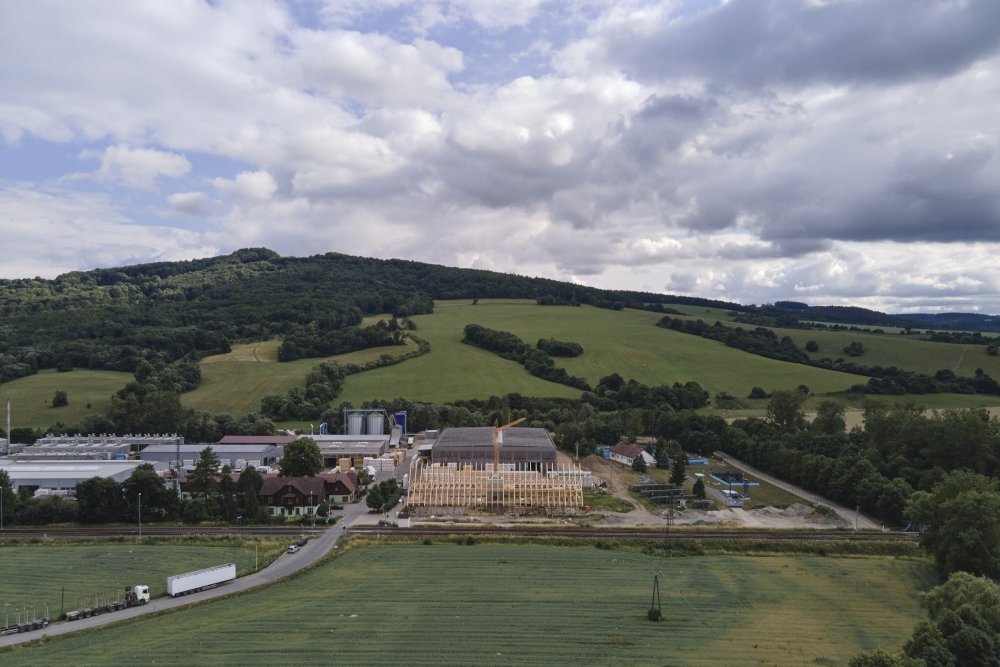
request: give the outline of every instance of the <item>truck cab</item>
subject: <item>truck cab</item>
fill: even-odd
[[[128,607],[143,605],[150,601],[149,587],[145,585],[136,585],[132,587],[126,587],[125,592],[125,606]]]

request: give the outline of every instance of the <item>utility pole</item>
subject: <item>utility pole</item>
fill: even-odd
[[[654,573],[652,601],[650,611],[649,609],[647,616],[648,620],[655,621],[660,621],[662,617],[660,594],[658,582],[659,570]]]
[[[141,512],[141,498],[142,494],[140,491],[138,494],[138,531],[139,537],[141,540],[142,535]]]

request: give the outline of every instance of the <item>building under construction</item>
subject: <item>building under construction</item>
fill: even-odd
[[[410,508],[468,508],[492,511],[564,510],[583,507],[582,485],[576,468],[557,469],[555,462],[555,448],[545,429],[527,428],[511,429],[519,420],[500,427],[446,429],[431,448],[430,457],[416,457],[410,468],[406,506]]]

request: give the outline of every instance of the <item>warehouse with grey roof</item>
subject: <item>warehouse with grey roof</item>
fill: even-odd
[[[493,465],[493,427],[452,427],[442,431],[430,448],[431,464],[458,464]],[[511,465],[517,470],[536,469],[543,467],[554,467],[556,460],[556,448],[548,432],[544,428],[516,427],[503,431],[500,437],[500,463]]]

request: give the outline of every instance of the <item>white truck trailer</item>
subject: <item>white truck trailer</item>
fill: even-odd
[[[205,589],[236,578],[236,566],[232,563],[213,567],[172,576],[167,578],[167,593],[172,597]]]

